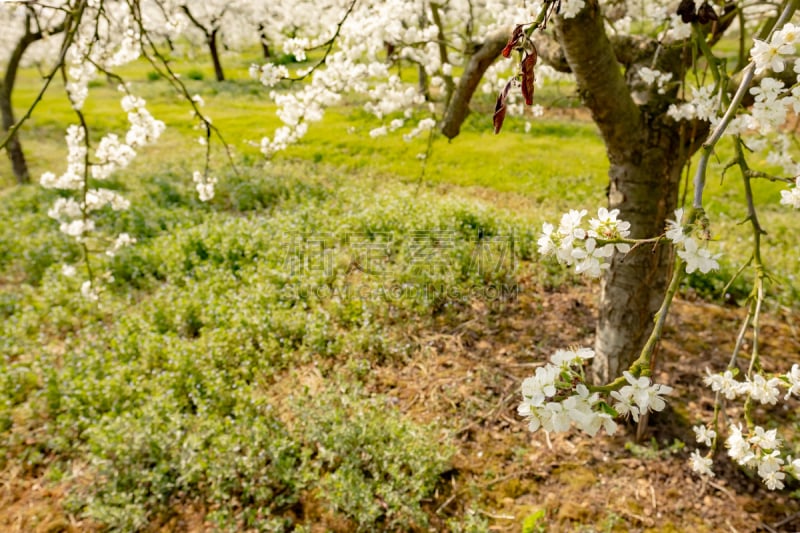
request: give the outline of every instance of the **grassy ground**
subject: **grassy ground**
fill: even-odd
[[[449,186],[479,194],[499,192],[495,202],[517,197],[533,204],[530,210],[536,219],[555,219],[568,208],[584,207],[592,210],[605,202],[604,194],[608,164],[600,137],[585,113],[572,108],[575,99],[568,96],[571,89],[563,84],[547,86],[538,92],[543,104],[557,103],[556,112],[543,119],[510,119],[502,135],[491,134],[492,97],[479,97],[461,135],[451,142],[439,136],[434,141],[433,152],[425,168],[424,182]],[[399,134],[371,140],[367,133],[378,124],[357,105],[352,103],[330,110],[323,125],[313,125],[305,140],[277,157],[281,160],[302,160],[331,165],[348,172],[363,171],[370,175],[388,174],[403,182],[418,182],[423,168],[416,156],[425,151],[426,138],[403,143]],[[263,135],[269,136],[280,123],[261,86],[247,79],[247,66],[258,56],[230,55],[226,62],[231,80],[223,83],[209,82],[211,73],[202,56],[193,61],[180,61],[175,64],[192,93],[200,93],[206,102],[206,110],[245,163],[259,165],[262,157],[255,146]],[[152,114],[168,124],[167,132],[158,145],[146,148],[132,174],[159,160],[188,179],[203,157],[204,147],[190,141],[198,136],[186,105],[176,98],[165,81],[155,78],[153,68],[140,61],[122,73],[131,79],[144,80],[135,84],[133,89],[148,100]],[[731,172],[723,179],[719,178],[731,152],[723,145],[712,167],[705,200],[715,234],[723,238],[719,249],[724,252],[721,279],[698,283],[701,289],[720,290],[749,254],[752,238],[747,226],[738,223],[746,217],[738,174]],[[796,300],[795,275],[800,269],[800,257],[785,251],[794,241],[794,214],[778,204],[782,184],[758,183],[755,193],[762,222],[768,233],[762,251],[787,291],[778,293],[784,304]],[[33,157],[30,164],[35,178],[46,170],[63,169],[64,148],[62,139],[65,126],[75,121],[72,113],[57,87],[42,103],[43,112],[37,113],[23,132],[23,144]],[[108,130],[124,131],[126,120],[119,107],[120,94],[113,85],[98,81],[85,107],[92,126],[96,126],[99,135]],[[31,70],[22,73],[14,102],[20,111],[32,100],[38,87],[36,73]],[[13,182],[7,161],[0,161],[0,185],[5,191]],[[218,150],[213,160],[217,172],[225,172],[226,159]],[[524,120],[531,122],[530,132],[524,133]]]
[[[571,435],[553,440],[528,435],[514,412],[520,380],[557,347],[592,342],[594,292],[551,264],[539,262],[535,250],[536,228],[569,207],[602,206],[607,163],[594,126],[570,111],[535,122],[526,134],[521,120],[510,120],[501,136],[491,134],[489,113],[475,113],[453,144],[437,137],[423,180],[417,154],[425,150],[425,139],[368,138],[373,123],[354,105],[338,107],[300,143],[265,168],[246,140],[269,135],[278,122],[254,83],[190,81],[191,89],[204,95],[209,115],[239,151],[240,175],[230,172],[217,152],[218,194],[209,205],[197,202],[189,176],[202,154],[184,107],[174,101],[163,82],[154,79],[135,86],[169,128],[162,143],[149,148],[111,184],[126,191],[133,208],[123,215],[102,214],[100,224],[136,236],[137,245],[98,265],[115,276],[98,306],[75,297],[81,280],[63,275],[60,264],[77,260],[77,251],[45,214],[56,194],[36,187],[11,187],[7,161],[0,163],[3,185],[0,208],[10,223],[0,228],[0,461],[3,481],[0,529],[11,531],[158,530],[508,531],[753,530],[761,523],[774,525],[799,509],[793,494],[765,494],[741,473],[728,468],[710,485],[692,477],[686,465],[692,423],[705,414],[710,398],[697,382],[697,354],[715,369],[722,366],[742,310],[699,301],[680,303],[663,346],[661,380],[679,388],[671,410],[654,419],[649,445],[632,444],[632,428],[598,442]],[[742,215],[739,195],[730,178],[711,185],[709,209],[719,234],[738,231],[727,240],[724,273],[692,279],[685,294],[713,297],[746,254],[748,236],[734,224]],[[62,96],[48,99],[22,135],[35,174],[63,167],[62,133],[71,118]],[[791,280],[798,270],[793,216],[777,206],[779,187],[767,186],[758,195],[766,227],[772,230],[766,254],[781,279]],[[780,369],[800,353],[793,292],[783,291],[784,309],[773,309],[764,351]],[[124,128],[115,89],[102,85],[85,107],[99,128]],[[31,100],[36,79],[27,71],[20,82],[19,107]],[[243,80],[248,61],[238,57],[228,74]],[[797,427],[796,411],[789,410],[771,422]],[[208,80],[210,69],[187,63],[178,66],[187,78],[196,69]],[[145,80],[150,68],[138,63],[128,74]]]

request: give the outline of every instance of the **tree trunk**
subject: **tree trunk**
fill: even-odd
[[[11,162],[13,172],[18,183],[23,184],[30,182],[29,170],[19,138],[18,134],[15,135],[9,139],[5,147],[9,158]],[[2,128],[3,136],[5,136],[15,122],[10,95],[10,91],[0,81],[0,113],[2,116]]]
[[[263,59],[267,60],[271,58],[271,54],[266,33],[266,28],[263,24],[259,24],[258,27],[259,37],[259,41],[261,46]]]
[[[211,56],[214,68],[216,80],[224,82],[225,78],[221,63],[218,49],[217,38],[218,31],[215,29],[208,34],[207,42]]]
[[[615,256],[608,271],[602,280],[592,373],[595,382],[606,383],[622,374],[638,356],[653,328],[653,318],[661,303],[668,283],[671,248],[665,245],[640,247],[628,254]],[[650,238],[663,233],[666,220],[676,208],[682,167],[686,164],[688,154],[676,129],[660,124],[645,125],[643,136],[625,151],[608,150],[610,162],[608,203],[610,209],[620,209],[620,218],[631,223],[631,238]]]
[[[644,112],[633,101],[612,45],[607,36],[597,0],[587,0],[586,7],[574,18],[558,20],[556,30],[570,68],[575,74],[581,96],[589,108],[605,142],[610,163],[609,207],[619,209],[621,218],[631,223],[631,238],[652,238],[663,232],[666,218],[676,207],[681,171],[690,151],[683,145],[677,124],[665,120],[663,110]],[[595,381],[605,383],[615,378],[637,358],[643,345],[653,328],[653,317],[665,293],[669,266],[669,246],[640,247],[632,253],[614,257],[610,268],[602,282],[592,375]]]
[[[9,57],[5,72],[0,83],[0,117],[2,121],[3,139],[15,123],[12,102],[12,96],[18,70],[25,52],[30,45],[44,37],[40,27],[36,32],[33,28],[32,10],[26,14],[25,25],[25,32],[17,42]],[[15,133],[12,137],[8,139],[5,145],[12,167],[15,176],[19,184],[29,183],[30,179],[27,163],[19,138],[19,134]],[[67,14],[62,22],[48,30],[49,35],[54,35],[65,30],[73,14]],[[81,8],[76,16],[76,21],[80,20]]]
[[[211,29],[207,29],[192,13],[187,4],[182,4],[180,7],[191,23],[205,35],[206,41],[212,60],[217,81],[224,81],[225,79],[219,55],[217,37],[219,30],[217,23],[224,15],[227,7],[220,13],[219,17],[215,17],[210,23]]]

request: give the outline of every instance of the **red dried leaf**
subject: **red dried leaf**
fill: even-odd
[[[697,12],[697,19],[701,24],[705,24],[712,21],[718,21],[719,18],[714,9],[708,2],[704,2],[699,8]]]
[[[538,56],[534,47],[533,51],[525,56],[521,63],[522,78],[521,83],[521,89],[526,105],[530,106],[533,105],[534,87],[535,78],[534,67],[537,61]]]
[[[696,13],[696,9],[695,0],[681,0],[677,10],[677,14],[681,16],[681,20],[685,23],[689,23],[695,21],[697,16]]]
[[[514,48],[518,46],[520,39],[522,39],[524,35],[523,26],[525,26],[521,24],[516,26],[513,32],[511,37],[502,52],[503,57],[508,58]]]
[[[505,86],[498,96],[496,103],[496,106],[493,118],[494,131],[497,135],[502,127],[505,117],[507,109],[506,105],[506,101],[508,94],[514,80],[510,80]]]

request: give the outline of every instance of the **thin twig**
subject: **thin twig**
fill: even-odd
[[[480,514],[481,514],[490,518],[501,520],[515,520],[516,518],[517,517],[506,515],[499,515],[490,513],[479,509],[479,510],[476,511]]]
[[[703,195],[706,177],[707,165],[716,144],[722,136],[735,115],[754,77],[756,63],[752,61],[744,68],[742,80],[724,115],[702,147],[702,152],[694,178],[694,192],[693,207],[699,210],[703,209]],[[797,0],[787,2],[779,17],[772,26],[767,37],[789,19],[797,8]]]
[[[799,518],[800,518],[800,512],[797,512],[793,514],[771,525],[773,526],[771,527],[778,528],[791,522]]]
[[[721,485],[711,480],[708,480],[708,484],[714,488],[721,492],[725,495],[731,500],[733,504],[738,506],[738,502],[736,501],[735,497],[728,489]]]
[[[326,61],[333,48],[336,40],[339,36],[342,28],[344,24],[353,10],[358,0],[353,0],[343,16],[338,23],[335,31],[332,37],[327,41],[319,45],[315,48],[327,47],[322,58],[312,67],[302,75],[294,78],[290,77],[285,79],[289,81],[302,81],[322,66]]]
[[[534,471],[530,470],[522,470],[524,471],[513,472],[509,474],[491,480],[482,484],[478,485],[479,488],[484,489],[491,487],[494,485],[513,478],[518,477],[522,477],[534,473]]]
[[[435,514],[440,514],[442,510],[446,508],[457,496],[457,494],[453,493],[450,497],[435,510]]]
[[[211,130],[224,147],[228,159],[235,174],[240,175],[230,147],[220,130],[200,111],[200,107],[189,92],[187,87],[169,65],[169,61],[159,50],[157,46],[145,29],[138,3],[129,0],[128,4],[136,22],[140,29],[140,44],[143,55],[159,74],[166,78],[170,83],[184,98],[191,106],[195,115],[202,123],[206,131],[207,140],[210,140]],[[206,142],[206,166],[204,174],[208,178],[208,168],[210,157],[210,142]],[[148,53],[148,46],[154,56]]]

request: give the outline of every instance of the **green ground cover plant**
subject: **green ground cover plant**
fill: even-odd
[[[420,501],[431,494],[451,454],[448,436],[403,419],[385,398],[334,382],[310,397],[276,397],[269,393],[282,373],[295,366],[327,362],[402,360],[413,347],[401,339],[411,323],[450,313],[448,306],[467,306],[434,289],[445,285],[473,298],[483,286],[513,282],[515,257],[484,272],[475,267],[476,245],[495,236],[516,234],[516,253],[530,254],[532,237],[524,222],[479,202],[447,198],[406,185],[388,183],[377,193],[361,186],[372,179],[307,178],[313,166],[289,164],[226,181],[211,207],[197,205],[190,187],[168,186],[169,178],[139,176],[136,209],[106,222],[138,236],[138,245],[106,262],[114,278],[99,307],[75,297],[79,281],[62,273],[62,263],[76,259],[75,250],[46,246],[56,231],[22,215],[50,194],[31,187],[2,197],[5,211],[20,213],[19,226],[3,235],[2,273],[21,282],[2,288],[3,305],[0,413],[3,463],[22,461],[32,471],[84,463],[92,483],[74,493],[74,511],[119,530],[135,530],[164,515],[175,502],[192,497],[214,507],[211,517],[222,527],[289,528],[293,523],[286,515],[307,490],[365,531],[424,524]],[[426,230],[447,234],[449,241],[440,258],[443,269],[429,272],[412,269],[413,233]],[[332,252],[320,268],[308,264],[308,250],[291,247],[307,236],[324,235]],[[381,245],[380,276],[354,268],[364,242]],[[390,286],[431,287],[431,293],[388,293]],[[32,253],[15,255],[25,242]],[[348,242],[347,234],[367,239]]]

